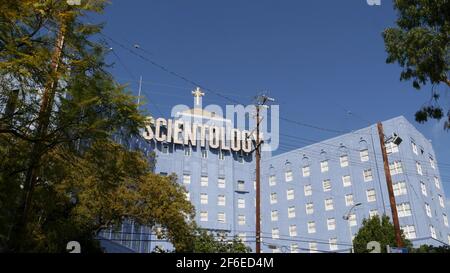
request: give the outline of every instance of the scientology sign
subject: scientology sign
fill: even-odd
[[[176,120],[159,118],[153,123],[148,123],[145,128],[142,134],[145,140],[154,140],[158,142],[164,142],[185,145],[197,146],[198,145],[203,148],[208,144],[208,148],[225,150],[238,152],[241,151],[248,153],[252,151],[252,140],[257,139],[250,131],[236,129],[214,125],[191,122],[183,120]]]

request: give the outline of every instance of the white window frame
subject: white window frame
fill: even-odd
[[[294,223],[293,225],[290,225],[289,228],[289,236],[292,237],[296,237],[297,235],[297,227]]]
[[[226,188],[226,179],[221,177],[219,177],[218,180],[218,188]]]
[[[370,189],[366,190],[367,203],[368,202],[376,202],[376,190],[374,189]]]
[[[417,172],[419,175],[423,175],[423,173],[421,165],[419,162],[416,162],[416,168]]]
[[[421,191],[424,196],[428,196],[426,185],[423,181],[420,181]]]
[[[338,250],[337,239],[338,238],[330,238],[329,241],[329,247],[330,251],[334,251]]]
[[[326,192],[331,191],[332,189],[331,180],[329,179],[325,179],[325,181],[324,179],[322,183],[323,191]]]
[[[190,184],[191,182],[191,175],[187,174],[183,174],[183,184]]]
[[[295,198],[295,193],[294,189],[288,189],[286,192],[286,196],[287,200],[294,200]]]
[[[373,180],[373,173],[371,168],[363,170],[363,174],[364,182],[368,182]]]
[[[406,239],[412,240],[410,239],[415,239],[417,235],[416,234],[415,226],[413,225],[408,225],[401,227],[402,230],[405,235]]]
[[[343,175],[342,177],[343,187],[348,187],[352,185],[351,178],[351,176],[349,175]]]
[[[311,174],[310,167],[308,164],[307,166],[303,166],[302,169],[302,173],[303,177],[309,177]]]
[[[345,203],[347,207],[349,206],[353,206],[354,204],[354,198],[353,194],[346,194],[345,197]]]
[[[200,221],[203,222],[207,222],[208,220],[208,211],[201,211],[200,214]]]
[[[307,224],[307,229],[309,234],[317,233],[316,232],[316,225],[314,221],[309,221]]]
[[[245,199],[243,198],[238,198],[238,208],[243,209],[245,208]]]
[[[218,199],[217,204],[219,206],[225,206],[226,204],[226,196],[224,195],[218,195]]]
[[[405,181],[400,181],[394,184],[393,183],[394,196],[399,196],[408,194],[407,193],[407,185]]]
[[[278,221],[279,217],[278,210],[272,210],[271,213],[271,221],[273,222]]]
[[[440,186],[440,182],[438,177],[436,176],[434,176],[434,181],[436,188],[440,189],[441,187]]]
[[[324,160],[320,162],[321,172],[324,173],[329,171],[329,164],[328,160]]]
[[[287,170],[285,173],[285,180],[286,182],[290,182],[293,181],[293,174],[292,170]]]
[[[269,177],[269,186],[275,186],[276,184],[276,179],[277,181],[276,176],[277,175],[272,175],[270,176]]]
[[[333,198],[328,198],[324,200],[325,206],[325,211],[329,211],[334,210],[334,202]]]
[[[411,206],[409,202],[406,202],[398,204],[397,205],[398,216],[399,218],[408,217],[412,215],[412,211]]]
[[[291,206],[287,208],[288,210],[288,218],[290,218],[291,219],[296,217],[296,210],[295,206]]]
[[[442,195],[438,194],[438,198],[440,206],[443,208],[445,208],[445,204],[444,199]]]
[[[208,176],[203,176],[202,174],[200,181],[201,188],[202,187],[208,187],[209,181],[209,180]]]
[[[277,202],[277,194],[276,192],[272,192],[270,195],[270,203],[272,204],[276,204]]]
[[[220,223],[226,223],[226,216],[225,212],[218,212],[217,215],[217,221]]]
[[[336,228],[336,219],[334,218],[328,218],[327,221],[327,229],[330,230],[335,230]]]
[[[428,226],[430,227],[430,232],[431,236],[433,239],[437,239],[437,236],[435,227],[432,225]]]
[[[314,203],[312,202],[308,202],[310,203],[306,203],[305,206],[305,210],[307,215],[315,214],[314,213]]]
[[[360,151],[360,158],[361,162],[366,162],[370,160],[369,155],[369,150],[367,149],[363,149],[361,150]]]
[[[200,193],[200,204],[205,205],[209,204],[208,203],[208,194],[206,193]]]
[[[279,232],[279,228],[272,228],[272,239],[279,239],[280,237]]]
[[[239,225],[241,226],[246,225],[246,216],[244,215],[238,215],[238,225]]]
[[[312,196],[312,185],[310,184],[306,185],[304,187],[304,193],[305,197],[308,196]]]
[[[349,165],[348,155],[341,155],[340,158],[340,165],[342,168],[350,166]]]

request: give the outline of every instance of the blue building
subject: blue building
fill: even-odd
[[[376,124],[366,128],[275,156],[267,152],[263,154],[261,180],[261,206],[262,252],[349,252],[352,248],[352,239],[364,219],[374,215],[391,214],[379,138]],[[178,181],[186,187],[187,197],[196,208],[196,222],[206,229],[231,236],[238,236],[254,250],[255,246],[255,183],[254,160],[250,147],[245,147],[246,131],[236,132],[235,138],[241,136],[241,147],[233,149],[236,143],[229,143],[231,148],[221,149],[201,144],[201,140],[193,142],[183,141],[183,129],[188,130],[188,123],[178,124],[176,120],[194,120],[200,124],[208,124],[209,128],[219,128],[229,126],[231,121],[201,107],[201,94],[198,89],[195,94],[194,108],[178,112],[175,120],[152,119],[152,137],[147,130],[147,141],[136,140],[133,145],[156,154],[155,172],[164,175],[176,174]],[[424,244],[441,245],[450,243],[450,233],[444,193],[437,163],[431,143],[403,117],[397,117],[383,122],[385,136],[395,133],[404,141],[398,146],[391,142],[386,143],[400,224],[405,234],[416,246]],[[158,228],[141,227],[126,221],[119,232],[103,231],[100,237],[120,244],[136,252],[151,252],[154,248],[171,249],[170,244],[158,238]],[[201,135],[213,143],[212,131]],[[164,135],[173,135],[172,139],[162,139]],[[177,126],[180,130],[173,132]]]

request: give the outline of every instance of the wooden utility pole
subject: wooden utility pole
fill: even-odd
[[[255,176],[256,182],[256,237],[256,253],[260,253],[261,251],[261,243],[260,216],[260,162],[261,158],[260,141],[260,105],[257,105],[256,110],[256,122],[257,120],[256,129],[256,178]]]
[[[392,179],[390,171],[388,158],[385,145],[385,137],[382,123],[380,122],[377,124],[379,136],[383,159],[385,175],[389,197],[390,204],[393,221],[395,232],[397,247],[402,247],[402,241],[397,209],[394,193],[392,182]]]
[[[261,253],[261,219],[260,214],[261,206],[260,197],[260,179],[261,177],[260,172],[261,150],[261,145],[262,143],[260,135],[260,124],[261,120],[260,113],[260,109],[263,107],[267,107],[265,103],[274,101],[275,100],[264,95],[262,95],[257,97],[256,112],[256,139],[255,148],[256,154],[255,158],[256,164],[256,173],[255,177],[256,189],[256,220],[255,224],[256,230],[256,253]]]

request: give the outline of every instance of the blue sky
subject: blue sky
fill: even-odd
[[[277,100],[282,116],[326,128],[347,131],[365,127],[370,123],[403,115],[419,129],[434,145],[438,162],[446,163],[440,166],[446,195],[450,197],[450,132],[442,131],[443,124],[433,121],[421,125],[414,121],[414,112],[430,98],[429,87],[419,91],[413,89],[410,82],[399,82],[400,66],[385,64],[386,55],[381,33],[386,27],[393,26],[396,18],[391,1],[381,0],[381,6],[368,6],[365,0],[349,0],[343,1],[321,0],[298,1],[294,0],[254,0],[250,1],[234,0],[175,0],[125,1],[113,0],[102,16],[95,18],[95,22],[106,22],[104,33],[125,46],[139,45],[141,49],[133,49],[138,53],[194,81],[243,103],[250,103],[257,92],[266,91]],[[168,116],[173,104],[192,104],[192,85],[159,69],[115,44],[111,44],[115,53],[110,55],[109,61],[116,64],[111,70],[120,82],[129,83],[131,89],[136,93],[138,76],[143,75],[143,95],[148,97],[146,108],[157,115]],[[315,140],[324,140],[337,134],[281,122],[280,129],[283,133]],[[204,104],[226,105],[227,101],[209,92],[204,99]],[[450,105],[450,93],[443,87],[441,104],[448,109]],[[286,139],[280,141],[301,147],[306,144]]]

